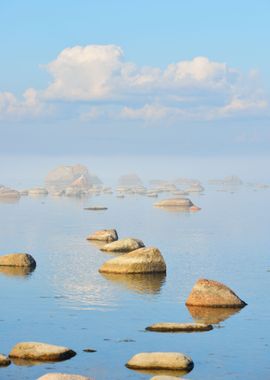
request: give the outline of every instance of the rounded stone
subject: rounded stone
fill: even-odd
[[[9,358],[2,354],[0,354],[0,367],[5,367],[10,365],[11,363],[11,362]]]
[[[10,358],[38,361],[59,361],[68,359],[76,355],[76,352],[75,352],[69,348],[60,346],[52,345],[44,343],[36,342],[22,342],[16,344],[12,349],[9,355]]]
[[[87,237],[87,240],[103,241],[108,242],[112,242],[118,240],[118,235],[116,230],[114,229],[103,229],[105,230],[100,230],[95,232]]]
[[[194,364],[191,358],[181,353],[175,352],[152,352],[148,353],[140,353],[133,356],[126,364],[127,368],[142,370],[146,369],[149,370],[190,370],[193,368]]]
[[[199,279],[194,286],[186,302],[186,306],[196,306],[215,307],[242,308],[247,304],[237,296],[230,288],[223,284],[219,282],[211,280],[203,279]]]
[[[126,239],[121,239],[105,245],[101,248],[102,251],[111,252],[124,252],[124,253],[133,251],[138,249],[144,247],[144,243],[141,240],[132,238],[124,238]]]
[[[0,257],[0,266],[4,266],[21,267],[28,267],[32,268],[36,267],[36,262],[32,256],[26,253],[12,253],[14,254],[9,254],[1,256]]]
[[[209,331],[213,329],[213,326],[209,324],[199,323],[172,323],[160,322],[162,323],[157,323],[147,327],[146,330],[150,331],[161,332],[198,332]]]
[[[91,378],[85,376],[73,374],[57,373],[48,373],[38,378],[37,380],[91,380]]]

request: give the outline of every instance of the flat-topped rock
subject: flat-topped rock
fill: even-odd
[[[124,253],[133,251],[138,249],[144,247],[144,243],[141,240],[132,238],[124,238],[126,239],[121,239],[105,245],[101,248],[102,251],[111,252],[124,252]]]
[[[166,265],[162,255],[158,249],[153,247],[141,248],[123,255],[114,258],[109,260],[103,264],[99,270],[99,272],[104,273],[121,273],[125,274],[146,273],[157,273],[166,272]]]
[[[5,367],[10,365],[11,363],[11,362],[9,358],[2,354],[0,354],[0,367]]]
[[[162,200],[154,204],[154,206],[159,207],[181,207],[188,208],[192,206],[193,206],[193,204],[190,199],[186,198],[170,198],[172,199],[168,199]]]
[[[198,332],[209,331],[213,329],[213,326],[209,324],[201,323],[184,323],[160,322],[162,323],[157,323],[147,327],[146,330],[150,331],[161,332]]]
[[[10,358],[29,360],[44,361],[60,361],[68,359],[76,355],[76,352],[75,352],[69,348],[60,346],[52,345],[44,343],[36,342],[22,342],[16,344],[12,349],[9,355]]]
[[[237,296],[230,288],[223,284],[219,282],[211,280],[203,279],[199,279],[194,286],[186,302],[186,306],[196,306],[215,307],[238,308],[246,307],[246,303]]]
[[[93,206],[89,207],[85,207],[84,210],[95,211],[100,211],[109,209],[105,206]]]
[[[191,370],[194,366],[193,362],[191,358],[181,353],[175,352],[151,352],[149,353],[140,353],[133,356],[126,364],[128,368],[141,370],[145,369],[152,370],[165,370],[163,369],[172,370]]]
[[[102,230],[99,230],[90,235],[85,239],[90,240],[101,241],[108,242],[112,242],[118,240],[118,235],[116,230],[114,229],[106,229]]]
[[[9,254],[1,256],[0,257],[0,266],[23,267],[27,267],[32,268],[36,267],[36,262],[32,256],[26,253],[11,253],[13,254]]]
[[[85,376],[73,374],[57,373],[48,373],[38,378],[37,380],[91,380],[91,378]]]

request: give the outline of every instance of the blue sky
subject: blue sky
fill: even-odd
[[[179,1],[117,1],[64,0],[40,2],[36,1],[2,0],[0,6],[0,44],[2,51],[0,65],[0,149],[5,152],[42,151],[49,154],[58,150],[87,150],[87,145],[93,141],[97,152],[103,146],[112,153],[121,151],[168,153],[181,154],[180,144],[184,153],[211,152],[266,152],[270,143],[269,131],[270,51],[268,47],[270,36],[270,2],[265,0],[249,1]],[[133,142],[138,146],[138,150],[134,149]],[[63,146],[59,146],[59,141],[64,141]]]

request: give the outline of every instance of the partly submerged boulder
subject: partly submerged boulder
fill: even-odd
[[[176,370],[174,371],[183,370],[191,370],[194,366],[193,362],[191,358],[181,353],[175,352],[151,352],[149,353],[140,353],[133,356],[126,364],[127,368],[142,370],[146,369],[149,370]]]
[[[219,282],[211,280],[203,279],[199,279],[195,284],[186,302],[186,306],[196,306],[215,307],[238,308],[246,307],[246,303],[242,300],[229,288],[223,284]]]
[[[5,367],[10,365],[11,363],[11,362],[9,358],[2,354],[0,354],[0,367]]]
[[[60,346],[52,345],[44,343],[36,342],[22,342],[16,344],[12,349],[9,355],[10,358],[29,360],[36,361],[60,361],[68,359],[76,355],[76,352],[75,352],[69,348]]]
[[[209,331],[213,329],[213,326],[209,324],[201,323],[190,323],[160,322],[162,323],[157,323],[147,327],[146,330],[150,331],[161,332],[198,332]]]
[[[23,267],[30,267],[32,268],[36,267],[36,262],[32,256],[26,253],[11,253],[13,254],[9,254],[1,256],[0,257],[0,266]]]
[[[125,253],[133,251],[140,248],[144,247],[144,243],[141,240],[132,238],[124,238],[126,239],[121,239],[107,244],[102,247],[101,249],[102,251],[111,252],[123,252]]]
[[[87,240],[91,240],[108,242],[112,242],[118,240],[118,235],[116,230],[114,229],[106,229],[102,230],[99,230],[93,233],[87,237]]]
[[[157,207],[178,207],[189,208],[193,206],[193,204],[190,199],[186,198],[170,198],[172,199],[168,199],[162,200],[154,204]]]
[[[155,273],[166,272],[166,265],[164,259],[160,252],[157,248],[149,247],[151,248],[141,248],[131,252],[114,258],[109,260],[102,265],[99,271],[103,273],[121,273],[125,274],[146,273]]]
[[[13,189],[0,185],[0,200],[1,198],[6,199],[19,199],[20,197],[20,192],[17,191]]]
[[[91,380],[90,378],[85,376],[73,374],[57,373],[48,373],[38,378],[37,380]]]

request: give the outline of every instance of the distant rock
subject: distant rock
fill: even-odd
[[[102,251],[111,252],[123,252],[125,253],[133,251],[138,249],[144,247],[144,243],[141,240],[132,238],[124,238],[126,239],[121,239],[105,245],[101,248]]]
[[[151,248],[141,248],[123,255],[114,258],[109,260],[103,264],[99,270],[99,272],[104,273],[121,273],[125,274],[146,273],[153,273],[166,272],[166,265],[163,257],[160,252],[157,248],[149,247]]]
[[[90,174],[85,166],[81,165],[76,165],[72,166],[60,166],[50,171],[45,179],[45,183],[47,188],[52,188],[60,190],[63,190],[68,187],[83,188],[89,188],[95,185],[101,185],[102,183],[100,179],[94,174]]]
[[[68,359],[76,355],[74,351],[66,347],[52,345],[44,343],[36,342],[22,342],[15,345],[11,351],[9,355],[10,358],[29,360],[36,361],[60,361]]]
[[[13,198],[18,199],[20,198],[20,193],[17,191],[13,189],[0,185],[0,198],[6,199],[5,198],[9,199]]]
[[[99,241],[112,242],[118,240],[118,235],[116,230],[114,229],[107,229],[103,230],[100,230],[95,232],[87,237],[87,240],[94,240]]]
[[[152,352],[148,353],[140,353],[135,355],[128,361],[126,365],[128,368],[140,370],[186,370],[188,371],[192,369],[194,365],[191,358],[181,353],[175,352]]]
[[[243,182],[239,177],[235,176],[228,176],[222,179],[212,180],[210,180],[208,182],[209,184],[216,185],[234,186],[239,186],[243,184]]]
[[[91,206],[89,207],[85,207],[84,210],[95,211],[99,211],[106,210],[109,208],[105,206]]]
[[[239,298],[232,290],[223,284],[219,282],[211,280],[203,279],[199,279],[194,286],[186,302],[186,306],[197,306],[229,308],[243,308],[247,304]]]
[[[44,196],[48,195],[48,190],[44,188],[39,187],[37,188],[33,188],[28,190],[28,195],[31,196]]]
[[[194,205],[193,204],[188,198],[170,198],[172,199],[168,199],[162,200],[154,204],[154,206],[159,207],[180,207],[189,208]]]
[[[1,256],[0,257],[0,266],[22,267],[29,267],[33,268],[36,267],[36,262],[32,256],[28,254],[24,253],[15,253],[13,254],[9,254]]]
[[[205,190],[203,186],[200,184],[193,184],[192,186],[187,188],[188,189],[185,189],[186,192],[191,193],[200,193],[204,191]]]
[[[91,378],[85,376],[73,374],[55,373],[48,373],[38,378],[37,380],[91,380]]]
[[[119,178],[118,182],[118,186],[123,187],[131,187],[143,186],[143,182],[142,181],[138,176],[138,175],[132,173],[132,174],[123,175]]]
[[[11,362],[9,358],[2,354],[0,354],[0,367],[5,367],[10,365],[11,363]]]
[[[160,322],[162,323],[157,323],[147,327],[146,330],[150,331],[161,332],[198,332],[209,331],[213,329],[213,326],[208,324],[202,323],[182,323]]]

